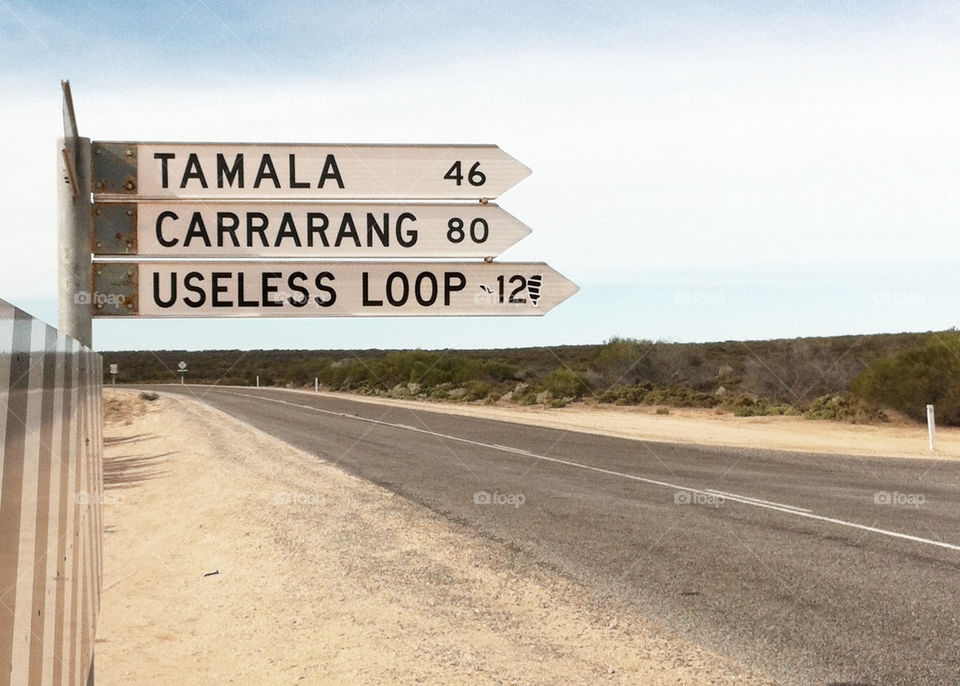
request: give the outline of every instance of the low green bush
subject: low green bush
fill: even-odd
[[[653,390],[654,386],[651,382],[644,382],[634,386],[620,386],[609,389],[601,394],[596,400],[601,403],[621,405],[637,405],[642,404],[647,393]]]
[[[868,403],[895,409],[919,421],[925,421],[927,404],[933,404],[936,409],[937,421],[947,425],[960,425],[960,334],[949,332],[933,336],[926,345],[914,348],[881,360],[861,372],[850,387],[854,396]]]
[[[665,405],[680,408],[712,408],[718,404],[716,397],[709,393],[696,391],[681,385],[672,385],[665,388],[657,388],[650,391],[644,397],[644,404],[650,404]]]
[[[763,400],[747,394],[742,394],[725,404],[732,410],[735,417],[767,416],[770,412],[770,407],[768,403]]]
[[[468,381],[463,387],[464,392],[462,399],[470,402],[485,399],[490,395],[493,389],[492,384],[481,381]]]
[[[803,415],[807,419],[819,419],[860,423],[883,418],[876,409],[866,402],[849,394],[840,395],[825,395],[814,400]]]
[[[565,367],[559,367],[545,376],[541,381],[541,385],[544,390],[549,391],[555,398],[577,398],[590,390],[576,373]]]
[[[634,386],[622,386],[609,389],[598,397],[598,402],[603,403],[621,405],[662,405],[680,408],[712,408],[719,404],[717,397],[710,393],[695,391],[685,386],[675,384],[667,387],[659,387],[650,382],[643,382]]]

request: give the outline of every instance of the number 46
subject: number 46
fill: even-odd
[[[473,186],[482,186],[486,180],[485,174],[479,170],[480,161],[473,163],[470,169],[467,178],[468,183]],[[461,161],[455,161],[443,178],[455,181],[457,186],[462,185],[463,179],[462,165]]]

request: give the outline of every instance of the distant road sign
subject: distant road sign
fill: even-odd
[[[187,317],[388,316],[444,316],[461,315],[540,316],[578,291],[578,287],[544,263],[461,263],[357,262],[330,263],[260,262],[143,262],[137,263],[99,263],[94,266],[96,291],[115,296],[95,306],[94,316]]]
[[[415,204],[284,202],[237,203],[227,202],[188,203],[148,201],[139,203],[96,204],[93,211],[94,253],[100,255],[122,254],[158,257],[296,257],[300,258],[495,257],[532,232],[527,226],[496,205],[475,203]]]
[[[118,364],[110,364],[109,368],[110,374],[115,375],[118,373]]]
[[[153,143],[93,142],[93,191],[97,200],[118,200],[136,196],[140,198],[229,198],[249,200],[272,198],[332,199],[493,199],[531,174],[529,169],[494,145],[404,145]]]

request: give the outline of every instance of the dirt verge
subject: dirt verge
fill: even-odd
[[[598,599],[558,575],[534,566],[498,545],[193,400],[165,395],[150,403],[132,392],[106,391],[104,591],[96,646],[97,680],[100,684],[256,683],[431,684],[757,684],[769,682],[722,657],[677,638],[636,617],[611,614]]]

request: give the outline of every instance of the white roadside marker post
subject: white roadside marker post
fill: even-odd
[[[929,442],[929,447],[932,454],[936,449],[936,445],[935,432],[936,434],[935,422],[934,405],[928,403],[926,406],[928,430]]]

